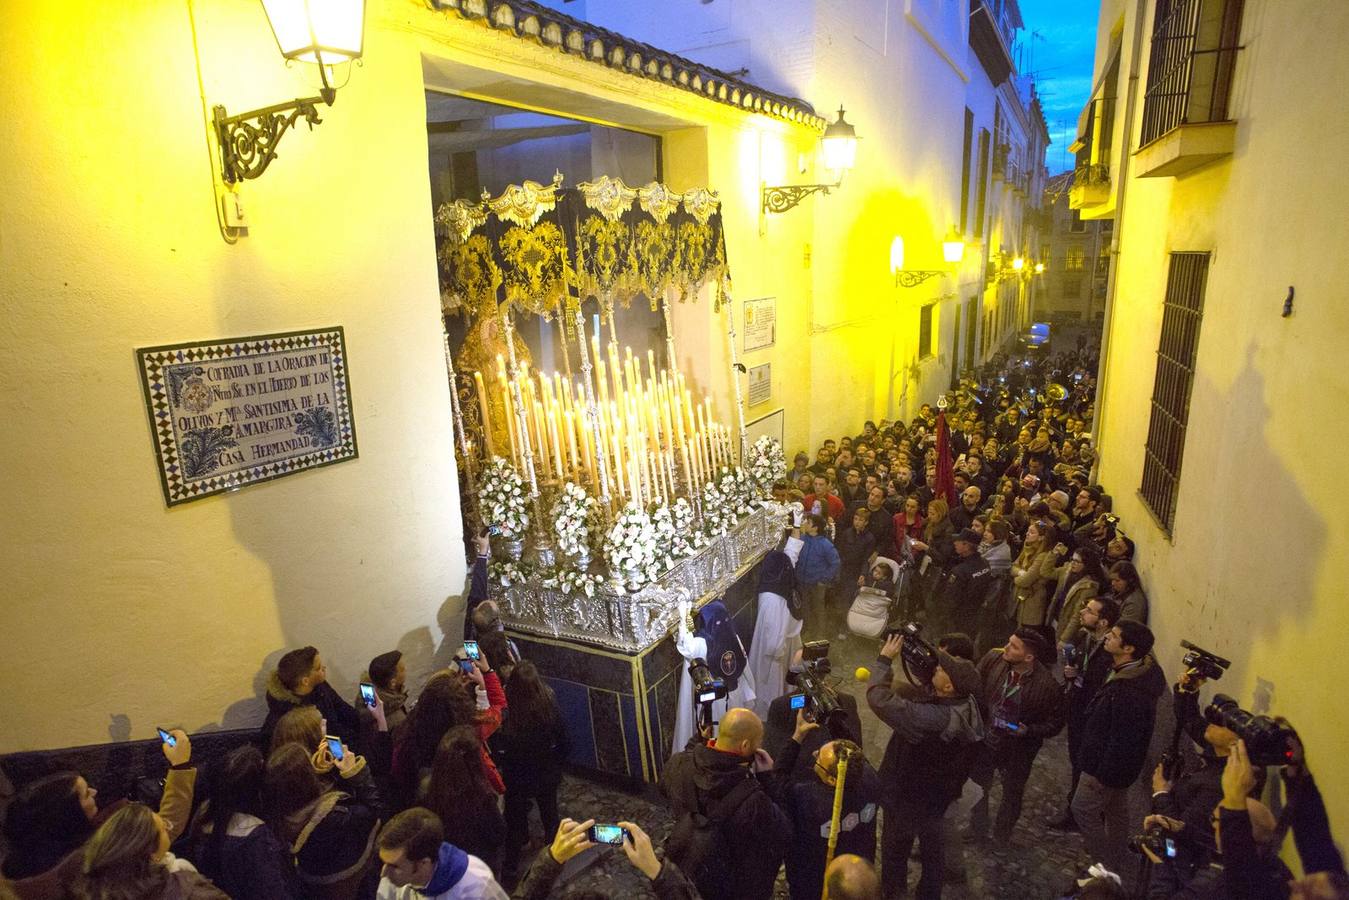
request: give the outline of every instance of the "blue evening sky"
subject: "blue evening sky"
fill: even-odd
[[[1074,140],[1078,116],[1090,95],[1099,4],[1090,0],[1020,0],[1019,4],[1026,29],[1020,34],[1021,52],[1018,69],[1024,73],[1036,73],[1036,81],[1051,139],[1046,156],[1046,164],[1050,175],[1072,168],[1073,158],[1066,148]]]

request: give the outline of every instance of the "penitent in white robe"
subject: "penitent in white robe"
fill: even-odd
[[[687,630],[681,620],[680,630],[676,640],[678,650],[687,663],[682,667],[676,720],[671,752],[681,752],[696,732],[691,679],[688,670],[687,662],[699,658],[706,659],[707,647],[706,640]],[[713,719],[719,723],[729,708],[752,708],[756,698],[754,677],[747,667],[738,680],[737,686],[725,698],[715,701],[712,706]]]
[[[758,596],[758,609],[755,627],[746,667],[753,675],[757,695],[753,709],[760,718],[766,721],[771,702],[786,692],[785,677],[795,653],[801,646],[802,621],[791,615],[786,598],[774,592],[761,592]],[[803,546],[802,540],[789,537],[783,549],[794,565]]]

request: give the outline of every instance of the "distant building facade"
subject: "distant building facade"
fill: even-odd
[[[1043,199],[1044,224],[1042,261],[1045,269],[1034,315],[1036,319],[1064,325],[1087,325],[1097,329],[1103,321],[1109,271],[1110,247],[1114,224],[1112,219],[1084,219],[1078,210],[1072,208],[1069,197],[1075,176],[1073,171],[1049,177]]]

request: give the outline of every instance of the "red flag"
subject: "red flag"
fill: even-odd
[[[954,509],[956,504],[953,461],[951,457],[949,431],[943,410],[939,410],[936,423],[936,493],[947,500],[950,509]]]

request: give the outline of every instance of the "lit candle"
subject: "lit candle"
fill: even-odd
[[[656,373],[654,361],[654,351],[648,348],[647,355],[649,379],[654,383],[656,378]]]
[[[568,442],[568,457],[570,466],[573,471],[578,467],[578,456],[575,425],[575,420],[570,410],[563,410],[563,420]]]
[[[682,467],[684,480],[686,487],[686,493],[691,496],[694,492],[695,486],[693,479],[688,444],[682,441],[680,447]]]
[[[549,436],[553,452],[553,460],[556,470],[556,474],[559,479],[566,479],[566,470],[563,464],[561,444],[557,419],[555,415],[548,418],[548,424]]]
[[[484,380],[480,371],[473,371],[476,392],[480,407],[481,415],[481,422],[485,443],[489,456],[496,454],[491,434],[491,426],[489,412],[489,405]]]

